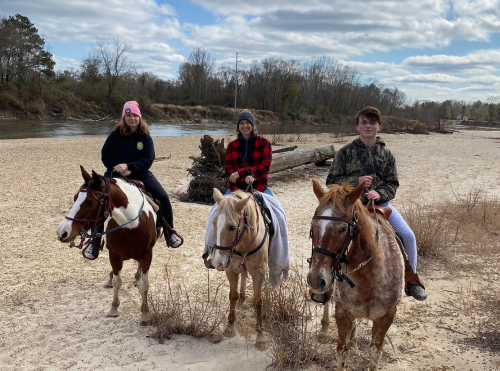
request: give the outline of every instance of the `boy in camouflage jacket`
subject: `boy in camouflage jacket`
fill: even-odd
[[[424,286],[416,273],[417,259],[417,249],[415,235],[402,217],[389,201],[393,199],[399,186],[395,158],[377,134],[381,129],[381,115],[378,109],[371,107],[366,107],[356,114],[356,128],[360,136],[351,143],[345,146],[338,151],[330,168],[326,181],[326,185],[335,184],[341,185],[345,182],[350,182],[354,187],[365,180],[366,193],[361,198],[362,203],[366,205],[371,201],[378,205],[391,208],[392,212],[387,221],[401,234],[408,258],[405,275],[406,285],[406,292],[418,300],[425,300],[427,296]]]

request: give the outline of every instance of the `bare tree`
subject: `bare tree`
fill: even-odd
[[[210,52],[202,47],[196,47],[191,52],[186,62],[181,65],[179,69],[179,78],[184,91],[186,92],[186,97],[194,98],[200,100],[205,99],[209,78],[213,75],[213,71],[216,63]]]
[[[121,41],[117,38],[114,39],[98,38],[96,42],[97,45],[93,47],[94,56],[101,61],[100,66],[107,83],[108,91],[108,95],[110,96],[114,93],[117,84],[123,76],[129,73],[134,73],[139,67],[137,63],[129,59],[125,54],[130,49],[131,45],[127,42]]]

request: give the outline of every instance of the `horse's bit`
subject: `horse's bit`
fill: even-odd
[[[353,214],[352,219],[316,215],[311,219],[320,220],[339,221],[349,224],[349,234],[346,238],[339,253],[334,253],[319,247],[314,247],[313,234],[313,230],[312,225],[310,231],[310,237],[312,241],[312,250],[311,257],[307,259],[310,269],[312,264],[312,255],[316,252],[327,256],[333,259],[332,268],[332,272],[334,279],[336,278],[339,282],[343,282],[344,280],[352,287],[356,286],[349,278],[347,274],[342,273],[342,263],[348,266],[349,262],[347,258],[347,252],[352,244],[357,238],[359,234],[358,218],[356,210],[353,205]]]

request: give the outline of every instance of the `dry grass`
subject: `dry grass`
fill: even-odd
[[[222,340],[220,325],[227,320],[227,305],[223,305],[224,299],[221,292],[222,282],[214,287],[203,288],[202,284],[199,288],[195,286],[188,289],[178,280],[173,280],[169,268],[165,265],[165,276],[166,282],[164,287],[160,287],[157,292],[151,294],[149,299],[152,323],[151,337],[158,339],[160,343],[169,338],[174,334],[190,335],[197,338],[206,337],[209,341],[216,343]]]
[[[297,267],[292,267],[289,280],[282,283],[279,290],[273,290],[267,287],[264,292],[264,303],[263,307],[264,327],[269,334],[269,354],[276,369],[302,369],[308,365],[314,364],[324,366],[331,366],[335,361],[335,352],[333,344],[322,345],[316,342],[317,330],[312,324],[312,319],[318,317],[318,310],[322,311],[323,306],[311,302],[308,295],[308,288],[304,276]]]
[[[477,255],[487,254],[498,250],[498,245],[500,225],[500,201],[496,198],[486,196],[481,188],[474,188],[463,194],[458,194],[452,190],[454,200],[446,200],[422,206],[418,201],[403,206],[402,211],[403,216],[415,234],[418,248],[419,256],[437,256],[449,261],[451,250]]]

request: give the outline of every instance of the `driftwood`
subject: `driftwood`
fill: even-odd
[[[270,173],[275,173],[310,163],[314,163],[319,166],[324,165],[326,160],[335,156],[335,151],[333,145],[329,146],[324,146],[292,151],[274,155]]]
[[[225,160],[225,154],[226,150],[224,144],[224,139],[216,140],[206,135],[201,138],[199,147],[201,151],[201,155],[197,157],[189,156],[193,161],[193,166],[187,170],[192,176],[187,193],[187,199],[190,201],[206,203],[210,204],[213,203],[213,188],[218,188],[223,194],[227,189],[227,181],[224,168]]]
[[[290,146],[292,147],[287,147],[275,150],[273,148],[273,154],[286,152],[291,151],[292,151],[298,147],[296,146]]]

